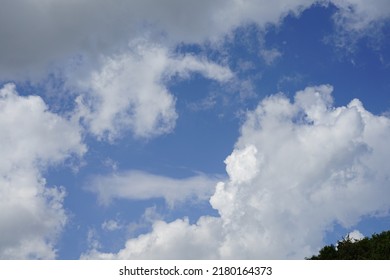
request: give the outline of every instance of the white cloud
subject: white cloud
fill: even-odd
[[[337,12],[332,16],[336,27],[336,31],[325,38],[326,43],[327,41],[343,50],[353,53],[355,50],[357,45],[356,43],[363,38],[369,38],[371,47],[377,48],[381,48],[381,40],[386,37],[383,26],[390,18],[390,4],[385,0],[364,1],[360,0],[332,0],[331,2],[338,8]]]
[[[81,136],[78,126],[63,118],[50,112],[41,98],[37,96],[29,96],[23,97],[18,95],[13,84],[6,84],[0,91],[0,190],[0,226],[1,230],[0,243],[0,259],[46,258],[55,258],[55,240],[66,222],[67,218],[62,205],[65,194],[63,187],[47,188],[45,180],[41,175],[41,171],[49,165],[59,163],[73,154],[79,156],[85,152],[86,148],[81,142]]]
[[[22,0],[17,2],[9,1],[3,5],[0,14],[0,36],[3,42],[0,47],[0,79],[23,80],[27,77],[41,76],[55,68],[65,76],[59,78],[67,85],[71,85],[77,91],[84,91],[78,99],[78,116],[82,117],[89,130],[100,139],[114,140],[125,130],[131,130],[136,137],[148,138],[169,132],[173,129],[177,116],[175,109],[175,99],[168,90],[166,83],[171,75],[188,76],[188,73],[197,72],[210,79],[224,82],[231,73],[225,68],[201,58],[192,56],[174,57],[169,51],[181,43],[203,43],[209,40],[218,41],[236,28],[245,24],[256,23],[262,30],[271,24],[279,24],[286,15],[293,14],[297,15],[314,4],[325,1],[305,0],[278,0],[271,3],[265,0],[253,1],[196,1],[191,3],[173,0],[163,1],[130,1],[117,0],[109,4],[104,0],[68,1],[39,1]],[[358,0],[339,1],[334,0],[335,5],[340,8],[337,18],[339,22],[359,22],[359,29],[352,24],[339,24],[349,30],[350,28],[362,30],[371,23],[388,17],[389,13],[385,0],[376,0],[377,6]],[[266,63],[270,64],[282,54],[275,49],[265,49],[260,52]],[[241,94],[251,94],[251,84],[244,81],[240,86],[249,87]],[[139,43],[139,37],[145,38],[145,42]]]
[[[192,200],[208,200],[212,193],[218,178],[214,178],[204,175],[198,175],[191,177],[181,179],[177,179],[164,176],[155,175],[140,171],[131,170],[126,172],[119,173],[115,173],[108,175],[97,175],[91,178],[87,184],[86,189],[97,194],[100,202],[104,205],[108,205],[113,199],[126,199],[141,200],[155,198],[164,198],[171,207],[176,203]]]
[[[82,258],[103,259],[117,259],[137,258],[170,259],[197,259],[218,258],[218,242],[207,242],[212,240],[214,241],[219,237],[224,238],[219,232],[220,228],[218,221],[210,217],[202,217],[196,225],[190,225],[188,219],[179,219],[171,223],[167,223],[162,221],[158,221],[153,224],[153,233],[141,235],[137,238],[131,239],[126,242],[126,249],[122,250],[117,254],[105,253],[101,253],[97,250],[93,249],[87,254],[82,256]],[[206,242],[209,246],[204,246]]]
[[[355,230],[351,232],[344,238],[347,240],[351,240],[349,241],[353,242],[359,241],[365,238],[363,234],[359,231],[357,230]]]
[[[328,85],[316,86],[297,92],[294,103],[281,94],[264,99],[254,111],[249,112],[234,150],[226,161],[226,168],[230,177],[228,181],[218,183],[214,194],[210,200],[212,206],[219,211],[220,217],[201,217],[196,224],[191,224],[185,219],[179,219],[171,223],[156,221],[151,232],[128,240],[123,249],[116,253],[102,253],[96,250],[85,253],[83,258],[167,258],[278,259],[303,258],[314,254],[322,247],[325,234],[336,222],[347,228],[356,225],[363,216],[380,214],[388,211],[390,207],[388,199],[390,193],[389,182],[390,167],[387,163],[390,153],[390,119],[382,116],[376,116],[365,110],[358,100],[352,100],[348,106],[333,108],[331,95],[332,87]],[[246,169],[241,163],[249,165]]]
[[[259,164],[258,160],[256,156],[257,152],[257,147],[251,145],[240,151],[234,151],[231,155],[226,158],[225,162],[226,166],[226,170],[228,174],[231,181],[235,183],[239,183],[248,182],[253,179],[256,175],[259,168]]]
[[[30,167],[35,164],[39,164],[44,166],[51,163],[60,161],[68,156],[71,151],[79,155],[85,152],[85,146],[80,144],[81,140],[80,130],[77,124],[64,119],[57,115],[50,112],[41,97],[32,95],[24,97],[19,96],[13,84],[7,84],[0,90],[1,112],[0,124],[2,131],[1,136],[1,152],[2,158],[0,166],[1,172],[10,172],[14,168],[19,166],[24,167]]]
[[[232,72],[227,68],[198,57],[189,55],[181,56],[172,56],[166,48],[156,45],[151,45],[145,42],[134,41],[127,52],[113,57],[104,57],[101,70],[93,71],[88,77],[81,79],[73,78],[77,81],[75,85],[78,90],[86,93],[78,98],[78,113],[91,132],[101,139],[113,140],[118,137],[122,131],[131,130],[136,137],[148,138],[169,132],[173,129],[177,116],[175,109],[175,98],[169,91],[166,84],[172,77],[177,76],[184,78],[188,78],[192,72],[197,72],[208,78],[224,83],[233,77]]]
[[[298,15],[314,3],[327,1],[302,0],[252,1],[153,1],[149,0],[108,2],[103,0],[64,1],[20,0],[3,2],[0,12],[0,80],[24,80],[28,77],[39,77],[56,67],[60,68],[65,84],[76,90],[78,94],[76,116],[70,121],[50,112],[41,98],[36,96],[20,97],[11,84],[1,89],[0,136],[1,144],[0,177],[4,202],[1,213],[12,213],[17,216],[1,216],[0,223],[6,229],[0,240],[1,257],[10,258],[40,257],[51,258],[55,253],[53,241],[67,219],[62,207],[64,193],[61,188],[47,188],[41,174],[42,170],[48,166],[62,161],[71,154],[81,155],[85,152],[77,122],[79,117],[91,133],[101,139],[115,140],[124,131],[130,131],[137,137],[147,138],[170,132],[176,122],[175,98],[168,90],[167,82],[173,77],[187,78],[195,71],[208,78],[221,82],[229,80],[233,75],[227,68],[200,57],[190,56],[176,56],[169,52],[181,43],[203,43],[208,40],[217,41],[239,26],[255,22],[261,29],[271,24],[278,24],[288,14]],[[347,107],[333,109],[328,86],[316,88],[319,93],[315,94],[312,88],[298,94],[294,104],[282,96],[271,97],[249,115],[236,149],[226,163],[232,181],[219,184],[211,203],[221,212],[221,218],[204,218],[195,226],[182,219],[174,226],[187,228],[188,236],[197,235],[191,232],[202,229],[205,233],[223,237],[209,256],[227,257],[239,256],[238,249],[242,244],[245,256],[256,257],[258,253],[252,232],[256,232],[262,246],[270,245],[270,236],[283,231],[285,223],[292,223],[291,237],[280,234],[272,237],[286,241],[271,245],[280,248],[271,252],[262,249],[264,256],[281,256],[286,244],[290,246],[290,257],[299,256],[305,249],[309,252],[322,241],[317,237],[335,220],[346,226],[354,224],[361,215],[388,208],[383,194],[388,172],[384,163],[388,156],[388,118],[370,115],[356,99]],[[340,9],[334,19],[345,34],[365,34],[390,14],[390,7],[386,0],[365,1],[361,0],[331,0]],[[293,220],[305,208],[316,204],[328,210],[323,213],[315,210],[299,217],[300,225],[309,232],[298,240],[299,226],[281,213],[286,210]],[[248,213],[254,213],[263,218],[268,212],[281,223],[269,227],[271,218],[252,223]],[[119,187],[111,194],[101,195],[103,200],[121,196],[133,198]],[[262,54],[271,63],[279,55],[273,49]],[[171,224],[161,223],[153,234],[158,235],[158,229],[170,234]],[[248,225],[238,228],[234,228],[234,219],[248,221]],[[312,245],[294,255],[293,250],[305,242]],[[173,201],[178,199],[160,191],[157,195]],[[295,199],[300,202],[291,209],[284,209]],[[134,197],[151,197],[150,193],[139,192]],[[308,224],[312,219],[308,215],[319,216],[317,223]],[[198,247],[199,256],[203,257],[208,250]],[[221,196],[232,202],[229,207],[222,203]],[[146,235],[143,240],[152,246],[154,241]],[[69,62],[76,57],[81,58],[76,66]],[[274,209],[266,203],[277,198]],[[22,212],[31,215],[25,220],[19,218]],[[249,164],[249,170],[243,170],[239,163]],[[241,209],[242,199],[251,202]],[[306,188],[310,191],[294,193],[294,189],[301,190]],[[159,256],[164,256],[168,249],[161,249]],[[241,235],[240,229],[246,229],[248,234]],[[141,36],[148,42],[136,41]],[[17,228],[22,235],[12,234]],[[261,186],[262,191],[256,191],[255,186]],[[284,190],[285,185],[291,185],[291,189]],[[327,208],[331,200],[335,206]],[[264,209],[257,205],[256,201],[262,204]],[[254,193],[249,197],[245,191]]]
[[[27,71],[30,75],[34,75],[38,68],[44,68],[49,63],[54,61],[61,62],[75,55],[84,54],[94,56],[98,54],[109,55],[124,47],[127,43],[140,35],[147,33],[152,40],[165,40],[169,45],[183,42],[190,43],[200,43],[210,39],[218,39],[239,25],[254,21],[261,25],[268,23],[277,23],[282,16],[290,12],[297,12],[301,6],[312,4],[312,0],[279,1],[270,5],[265,1],[195,1],[191,2],[171,0],[158,2],[149,0],[129,1],[118,0],[108,3],[102,0],[70,1],[37,1],[23,0],[3,3],[0,13],[0,36],[3,42],[0,47],[0,74],[7,78],[20,78],[20,74]]]
[[[350,31],[363,31],[369,27],[376,22],[390,18],[390,6],[387,0],[376,0],[368,2],[363,0],[332,0],[331,2],[336,5],[339,9],[336,15],[336,22],[343,25],[342,27]]]
[[[274,63],[274,61],[282,56],[282,53],[276,49],[274,48],[272,49],[262,49],[260,52],[261,57],[263,58],[267,65],[270,65]]]

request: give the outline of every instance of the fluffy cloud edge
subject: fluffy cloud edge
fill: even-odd
[[[0,140],[2,144],[0,148],[1,157],[0,162],[0,225],[2,232],[0,239],[0,259],[51,259],[56,257],[56,241],[68,219],[63,203],[67,191],[62,187],[48,187],[42,173],[47,167],[60,164],[70,157],[80,157],[87,151],[78,124],[49,111],[45,102],[38,96],[23,96],[19,95],[14,84],[5,84],[0,90]]]
[[[264,99],[254,111],[249,112],[234,150],[225,162],[230,179],[217,184],[216,189],[210,200],[211,205],[219,212],[219,217],[202,216],[196,224],[190,224],[188,219],[179,219],[173,222],[156,221],[151,232],[129,239],[120,251],[105,253],[96,250],[84,253],[81,258],[135,259],[196,258],[239,259],[302,259],[315,253],[322,246],[325,234],[336,222],[347,228],[356,225],[363,216],[378,214],[390,208],[387,198],[390,191],[387,187],[389,168],[385,163],[390,153],[387,143],[390,139],[390,120],[382,116],[376,116],[365,110],[361,102],[355,99],[343,107],[333,107],[331,94],[333,89],[329,84],[307,88],[297,93],[293,102],[281,94]],[[191,257],[187,254],[189,247],[192,251]],[[248,164],[248,168],[242,168],[242,163]],[[197,244],[194,249],[191,244]]]
[[[110,57],[104,57],[99,70],[80,75],[78,73],[73,75],[73,89],[82,93],[76,100],[77,105],[76,114],[81,121],[91,133],[101,140],[113,141],[129,131],[137,138],[147,139],[171,132],[174,128],[178,117],[175,106],[176,98],[169,90],[167,85],[174,76],[183,79],[191,79],[191,73],[199,73],[205,78],[221,83],[226,83],[235,77],[229,68],[210,61],[204,58],[191,55],[176,55],[170,52],[167,48],[157,44],[152,44],[143,40],[134,40],[126,52]],[[76,76],[86,77],[81,79]]]

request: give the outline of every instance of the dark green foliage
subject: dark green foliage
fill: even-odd
[[[365,238],[359,241],[353,241],[348,238],[343,240],[338,243],[337,247],[333,245],[323,247],[320,251],[318,255],[313,256],[308,260],[390,260],[390,231],[386,231],[379,234],[375,234],[370,238]]]

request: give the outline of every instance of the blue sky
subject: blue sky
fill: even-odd
[[[0,259],[235,259],[302,259],[316,253],[325,244],[334,243],[352,231],[357,238],[390,229],[390,166],[387,161],[390,155],[390,40],[390,6],[386,0],[364,1],[354,0],[338,1],[287,0],[271,1],[110,1],[83,1],[18,1],[1,3],[0,16],[0,148],[0,230]]]

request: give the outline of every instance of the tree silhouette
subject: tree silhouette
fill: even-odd
[[[366,237],[361,240],[356,241],[348,237],[338,242],[336,246],[334,245],[328,245],[324,247],[320,250],[318,254],[306,259],[313,260],[390,260],[390,231],[385,231],[379,234],[375,234],[370,238]]]

